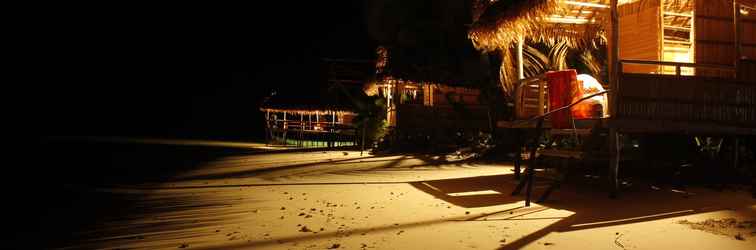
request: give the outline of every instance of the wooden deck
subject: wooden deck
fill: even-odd
[[[530,157],[526,175],[521,181],[513,194],[519,193],[526,185],[532,186],[536,156],[545,156],[562,158],[566,161],[594,158],[609,162],[608,181],[610,185],[610,196],[615,197],[619,188],[619,181],[618,177],[620,162],[632,157],[619,146],[622,134],[648,135],[661,134],[673,134],[707,136],[733,137],[736,146],[740,136],[756,136],[756,81],[751,80],[752,72],[737,72],[749,69],[754,65],[741,64],[737,71],[732,66],[629,60],[624,60],[623,64],[647,64],[668,66],[677,68],[675,75],[626,73],[619,74],[617,87],[610,91],[610,105],[615,105],[609,115],[587,128],[576,119],[576,129],[553,129],[546,118],[558,109],[548,106],[543,80],[523,80],[517,93],[515,103],[530,105],[516,107],[517,121],[497,121],[498,128],[514,129],[522,131],[536,131],[536,133],[517,133],[526,136],[540,136],[548,132],[552,138],[565,137],[601,137],[597,141],[603,144],[599,153],[581,147],[571,148],[548,147],[540,148],[536,145],[527,145]],[[687,67],[734,72],[737,77],[686,76],[681,74],[681,67]],[[520,146],[515,161],[515,177],[519,178],[521,160],[519,156],[527,138],[517,137]],[[553,180],[552,184],[538,201],[543,201],[554,189],[558,187],[563,179],[559,178]],[[525,203],[529,203],[530,196],[529,192]],[[734,159],[739,158],[735,152]]]

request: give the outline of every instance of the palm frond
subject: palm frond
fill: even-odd
[[[580,63],[581,62],[592,76],[599,76],[601,73],[602,65],[603,63],[597,58],[593,55],[592,51],[588,50],[586,50],[579,54]]]
[[[523,64],[525,72],[526,77],[530,77],[538,75],[542,73],[551,69],[551,62],[548,56],[543,53],[537,49],[529,45],[525,45],[523,49],[523,56],[524,60]]]

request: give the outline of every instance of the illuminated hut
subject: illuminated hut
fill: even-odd
[[[418,81],[406,76],[405,72],[397,72],[397,68],[392,68],[389,62],[389,50],[380,46],[377,50],[376,73],[375,80],[365,85],[365,93],[371,96],[377,95],[386,98],[387,113],[386,118],[389,129],[401,135],[408,137],[431,137],[434,142],[444,144],[443,140],[449,139],[457,132],[462,131],[470,133],[480,131],[489,131],[489,124],[487,114],[487,107],[481,103],[479,89],[429,81]],[[434,141],[438,138],[442,141]]]
[[[339,89],[333,88],[321,91],[320,95],[283,93],[272,96],[263,103],[260,108],[265,117],[266,137],[269,144],[303,147],[328,147],[357,145],[359,139],[356,135],[356,129],[354,119],[357,115],[352,100]],[[361,92],[361,88],[345,88],[356,95]]]
[[[357,102],[366,96],[361,89],[368,78],[372,75],[374,68],[374,62],[369,60],[334,58],[322,58],[320,68],[327,74],[327,84],[316,91],[305,91],[301,89],[295,91],[300,93],[294,95],[294,91],[275,95],[265,100],[260,109],[265,114],[266,136],[270,144],[285,145],[292,145],[300,147],[320,147],[351,146],[356,145],[360,138],[355,131],[357,123],[355,119],[358,115]]]
[[[548,112],[564,106],[552,106],[549,88],[544,76],[535,74],[526,75],[523,71],[522,46],[528,42],[554,43],[561,40],[576,49],[595,49],[605,42],[609,59],[607,65],[609,82],[603,83],[609,92],[607,112],[601,115],[596,126],[607,130],[609,146],[603,148],[609,155],[609,178],[615,193],[618,186],[617,177],[620,152],[617,141],[621,134],[638,134],[663,133],[719,135],[725,136],[756,135],[756,29],[756,1],[747,0],[500,0],[496,1],[479,1],[483,6],[468,34],[475,47],[484,51],[502,51],[502,89],[515,100],[518,121],[499,121],[499,127],[513,127],[532,128],[562,111],[551,114]],[[551,155],[572,158],[582,158],[584,152],[562,151]],[[573,99],[561,103],[568,104],[577,100]],[[578,135],[579,129],[568,133]],[[555,125],[545,122],[544,127]]]

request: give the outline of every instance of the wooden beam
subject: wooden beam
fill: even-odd
[[[698,19],[705,19],[712,20],[725,21],[729,22],[733,21],[733,18],[727,17],[714,16],[706,15],[696,15],[695,18]],[[739,21],[741,22],[750,23],[756,23],[756,20],[752,19],[743,19]]]
[[[713,40],[707,39],[703,39],[701,40],[696,40],[696,43],[709,44],[729,45],[734,43],[733,41]],[[741,40],[740,46],[743,47],[756,47],[756,43],[743,43]]]
[[[545,87],[546,84],[545,81],[539,81],[538,84],[538,105],[537,109],[538,111],[537,115],[543,115],[544,113],[544,107],[546,104],[545,96],[546,92]]]
[[[522,79],[526,78],[524,76],[524,59],[523,55],[524,37],[520,36],[518,40],[517,47],[517,63],[518,69],[517,67],[518,73],[518,79],[522,80]]]
[[[665,12],[662,14],[670,16],[688,17],[693,17],[693,15],[692,14],[688,14],[672,12]]]
[[[734,39],[735,53],[734,64],[733,64],[736,70],[736,79],[738,74],[737,70],[739,66],[739,62],[742,54],[741,35],[740,27],[739,23],[740,15],[740,6],[737,1],[738,0],[733,0],[733,17]]]
[[[668,29],[682,31],[690,31],[693,29],[688,27],[677,26],[663,25],[664,30],[665,29]]]
[[[619,163],[621,159],[620,136],[619,131],[615,128],[610,128],[608,137],[609,141],[609,154],[610,156],[608,173],[609,195],[610,198],[615,198],[618,196],[619,188]]]
[[[573,1],[564,1],[564,3],[568,5],[572,5],[584,7],[603,8],[610,8],[610,6],[602,4],[594,3],[583,2]]]
[[[621,65],[619,65],[619,23],[618,0],[611,0],[610,4],[611,22],[611,28],[609,53],[610,65],[610,81],[609,106],[608,112],[612,118],[616,118],[617,110],[617,98],[619,95],[620,90],[619,83],[619,76],[621,72]],[[608,196],[612,198],[616,197],[618,189],[618,178],[619,150],[617,147],[617,142],[618,130],[610,126],[609,133],[609,150],[610,158],[607,177],[610,191]]]
[[[608,112],[610,116],[614,116],[617,105],[616,95],[617,97],[620,90],[619,89],[619,74],[621,70],[619,63],[619,24],[618,4],[618,0],[611,0],[610,7],[611,19],[610,17],[611,27],[611,32],[609,42],[609,53],[610,64],[609,71],[611,93],[609,95],[609,107]]]

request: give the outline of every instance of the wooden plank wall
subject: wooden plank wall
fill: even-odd
[[[615,117],[621,118],[694,122],[713,122],[721,124],[727,124],[756,127],[756,95],[756,85],[722,79],[697,76],[684,76],[633,74],[622,74],[621,79],[621,91],[618,96],[618,109]]]
[[[712,0],[704,1],[700,0],[696,1],[695,38],[695,51],[696,63],[717,64],[733,65],[735,60],[733,15],[733,10],[732,1],[720,0]],[[741,16],[741,39],[743,56],[753,59],[756,58],[756,24],[756,13],[752,13],[748,16]],[[732,73],[720,70],[704,69],[697,69],[696,74],[702,76],[733,77]]]
[[[741,15],[740,20],[741,27],[741,40],[742,44],[743,56],[745,56],[750,60],[756,60],[756,10],[751,10],[749,15],[745,16]],[[740,3],[753,7],[756,7],[756,0],[739,0]]]
[[[661,56],[660,9],[660,0],[651,0],[647,1],[640,1],[619,6],[618,10],[619,14],[620,48],[620,59],[655,60],[660,60]],[[642,65],[624,65],[624,72],[635,73],[649,73],[658,72],[660,67],[656,66]]]
[[[741,55],[746,57],[751,60],[756,60],[756,10],[752,10],[748,16],[741,16],[741,39],[743,54]]]
[[[738,77],[740,81],[745,83],[756,84],[756,60],[752,60],[748,59],[750,60],[741,60],[739,66]]]

